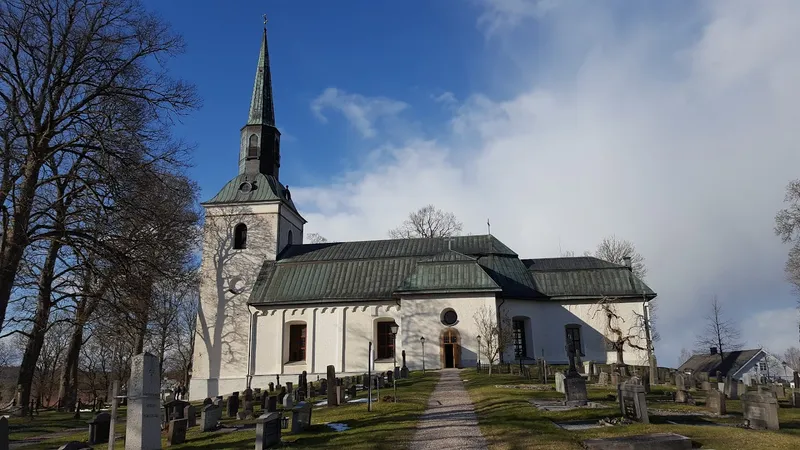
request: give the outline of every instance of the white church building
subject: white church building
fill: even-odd
[[[483,308],[512,318],[513,342],[504,353],[504,361],[531,363],[542,357],[550,364],[567,364],[566,341],[573,341],[581,359],[605,364],[616,362],[616,354],[606,338],[607,317],[596,304],[601,298],[613,298],[616,311],[628,325],[634,323],[656,294],[627,267],[588,257],[523,259],[494,235],[303,244],[305,221],[280,178],[280,134],[275,123],[266,29],[263,35],[248,120],[241,130],[238,174],[204,205],[205,217],[199,308],[189,398],[196,400],[242,390],[249,385],[264,388],[270,381],[296,381],[298,374],[324,375],[329,364],[342,374],[365,374],[372,357],[373,370],[389,371],[404,350],[410,370],[432,369],[475,366],[479,358],[480,332],[474,316]],[[626,347],[623,353],[627,364],[647,364],[647,352]]]

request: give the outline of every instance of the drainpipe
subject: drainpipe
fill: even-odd
[[[251,388],[253,357],[252,349],[253,345],[253,340],[255,336],[254,323],[254,318],[258,311],[256,309],[255,311],[251,310],[252,306],[248,304],[249,320],[248,352],[248,359],[246,381],[246,388]]]

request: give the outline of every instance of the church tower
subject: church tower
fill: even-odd
[[[240,146],[238,154],[238,173],[213,198],[201,204],[205,210],[202,257],[200,271],[200,300],[190,388],[190,399],[201,399],[244,389],[253,371],[249,354],[253,349],[249,344],[250,326],[255,323],[255,316],[248,306],[251,292],[264,268],[274,263],[282,251],[295,244],[302,244],[305,220],[295,208],[289,188],[279,181],[280,153],[280,133],[276,126],[266,26],[265,22],[247,121],[240,131]]]

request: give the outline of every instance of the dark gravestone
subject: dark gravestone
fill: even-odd
[[[292,421],[291,430],[292,434],[304,431],[311,425],[312,405],[306,402],[301,402],[292,409]]]
[[[791,393],[790,402],[791,402],[791,406],[795,408],[799,408],[800,406],[800,392],[795,391]]]
[[[95,418],[88,422],[89,426],[89,444],[96,444],[107,443],[109,439],[111,418],[110,414],[106,413],[100,413],[95,416]]]
[[[183,444],[185,441],[187,426],[187,419],[175,419],[170,421],[169,426],[167,438],[167,445],[169,446]]]
[[[327,381],[328,380],[324,379],[320,381],[320,395],[327,395]]]
[[[584,378],[578,372],[575,365],[576,350],[572,341],[569,341],[567,348],[570,364],[566,375],[563,381],[564,385],[565,400],[565,404],[569,406],[583,406],[587,404],[588,400],[588,395]]]
[[[281,414],[277,412],[272,412],[261,415],[256,421],[256,431],[255,450],[264,450],[280,443],[281,441]]]
[[[652,433],[654,434],[628,436],[622,437],[604,438],[584,440],[582,443],[584,448],[592,450],[688,450],[692,448],[692,441],[688,437],[672,433]]]
[[[796,390],[800,390],[800,373],[796,371],[793,372],[794,389]]]
[[[400,373],[400,378],[404,379],[408,378],[409,374],[409,370],[406,364],[406,353],[404,349],[401,354],[402,354],[402,365]]]
[[[210,397],[209,399],[208,397],[204,399],[203,404],[204,407],[208,405],[213,403],[213,402]]]
[[[179,419],[184,418],[183,414],[186,406],[189,403],[178,399],[166,403],[163,405],[166,415],[166,420]]]
[[[194,406],[188,403],[184,410],[184,418],[187,419],[187,427],[191,428],[197,425],[196,410]]]
[[[201,427],[201,431],[206,432],[215,430],[222,416],[222,408],[218,405],[213,404],[207,405],[201,410],[201,419],[200,423]]]
[[[332,364],[327,367],[327,406],[339,406],[338,398],[336,390],[337,382],[335,374],[335,368]]]
[[[268,412],[276,412],[277,410],[278,398],[277,396],[269,396],[268,398],[266,410]]]
[[[744,419],[748,420],[750,428],[761,429],[779,430],[778,409],[778,403],[776,398],[770,393],[748,392],[741,396]]]
[[[273,382],[269,382],[268,385],[268,389],[270,393],[273,393],[275,389],[275,386]]]
[[[622,415],[628,419],[644,423],[649,425],[649,419],[646,402],[644,386],[635,384],[621,383],[618,387],[618,399]]]
[[[283,405],[284,399],[286,395],[286,388],[285,386],[281,386],[280,391],[278,394],[277,399],[278,403],[282,405]]]
[[[8,419],[6,417],[0,416],[0,450],[9,450],[10,444]]]
[[[230,418],[235,418],[237,415],[239,407],[239,401],[238,392],[234,392],[230,397],[228,397],[226,408],[227,408],[227,416]]]
[[[387,370],[386,375],[387,384],[392,385],[394,376],[394,372],[392,371],[388,371]]]
[[[355,399],[357,395],[357,388],[355,384],[352,384],[348,389],[348,394],[351,400]]]

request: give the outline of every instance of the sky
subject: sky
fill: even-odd
[[[412,211],[430,203],[459,216],[467,233],[483,234],[490,218],[492,234],[526,258],[558,256],[563,249],[582,254],[610,235],[633,241],[649,269],[646,281],[658,294],[659,364],[675,367],[681,348],[691,349],[715,294],[728,316],[738,322],[746,348],[764,347],[777,354],[798,343],[797,297],[785,279],[783,268],[789,248],[773,233],[775,214],[783,207],[786,184],[800,176],[798,111],[800,68],[800,2],[789,0],[729,0],[654,2],[536,0],[272,1],[268,2],[168,1],[145,0],[185,38],[187,51],[170,63],[174,75],[196,84],[204,106],[182,118],[174,133],[196,145],[191,176],[201,185],[203,201],[211,198],[237,171],[239,131],[246,121],[262,30],[262,14],[267,13],[277,125],[282,133],[281,181],[291,187],[294,201],[307,221],[306,232],[317,232],[331,240],[382,239]]]

